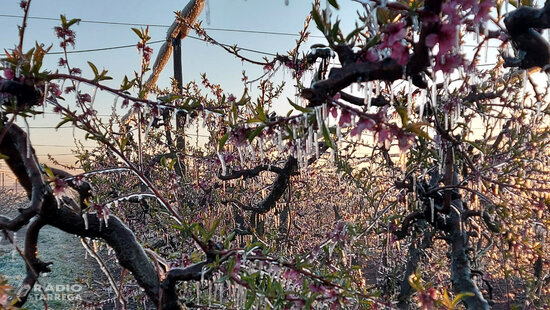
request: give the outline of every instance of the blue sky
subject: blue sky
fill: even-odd
[[[207,6],[199,19],[203,20],[203,27],[290,33],[297,34],[303,27],[303,21],[312,8],[309,0],[290,0],[288,5],[282,0],[208,0]],[[154,1],[120,0],[97,0],[93,1],[75,0],[32,0],[29,16],[34,17],[58,18],[61,13],[70,18],[80,18],[84,21],[98,21],[164,25],[169,26],[174,20],[174,12],[182,9],[188,1],[158,0]],[[226,92],[240,95],[242,91],[241,72],[245,69],[251,79],[263,74],[262,68],[244,63],[216,46],[188,38],[183,41],[183,68],[185,81],[199,80],[201,73],[206,72],[211,82],[220,83]],[[74,54],[70,54],[71,65],[82,68],[84,77],[91,77],[91,71],[86,63],[88,60],[96,64],[98,68],[106,68],[114,79],[111,85],[118,86],[124,75],[132,76],[134,70],[138,70],[140,60],[136,48],[129,48]],[[64,163],[75,162],[69,154],[71,148],[63,146],[72,145],[74,138],[71,129],[56,130],[41,127],[56,126],[56,116],[49,115],[30,120],[31,136],[41,160],[46,160],[45,154],[52,154]],[[137,38],[128,25],[113,25],[82,22],[74,28],[77,33],[75,50],[110,47],[137,44]],[[297,36],[260,34],[209,30],[209,34],[219,42],[270,53],[283,53],[293,47]],[[60,22],[51,20],[29,19],[23,49],[30,49],[36,41],[49,45],[53,43],[52,51],[61,51],[52,29]],[[0,16],[0,24],[3,34],[0,38],[0,47],[8,49],[13,48],[18,40],[17,26],[22,19]],[[348,18],[343,22],[349,26],[355,22],[355,11],[362,8],[355,3],[348,0],[340,2],[342,9],[338,15]],[[19,0],[3,0],[2,15],[21,15],[22,11],[19,7]],[[152,41],[165,39],[167,27],[150,27]],[[109,113],[113,99],[104,99],[105,103],[97,100],[95,105],[100,113]],[[167,86],[172,70],[170,61],[157,84],[162,87]],[[51,55],[46,58],[45,67],[55,71],[59,55]],[[304,47],[306,51],[310,45],[325,41],[319,38],[312,38]],[[281,72],[277,78],[285,78],[292,85],[289,72]],[[248,57],[261,60],[264,55],[253,53],[244,53]],[[310,29],[313,35],[320,35],[312,22]],[[161,44],[153,44],[154,58]],[[286,94],[292,96],[292,86]],[[83,137],[77,133],[76,139]]]

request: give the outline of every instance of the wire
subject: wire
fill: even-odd
[[[111,50],[129,48],[131,47],[134,48],[136,47],[136,44],[126,44],[128,45],[123,45],[110,47],[96,48],[91,49],[75,50],[70,51],[68,49],[67,54],[85,53],[89,52],[93,52]],[[55,55],[64,54],[64,52],[62,51],[56,51],[54,52],[48,52],[47,55]],[[147,44],[155,44],[160,43],[166,41],[164,40],[159,40],[155,41],[152,41]],[[3,56],[6,54],[0,54]]]
[[[91,49],[75,50],[68,50],[66,54],[71,54],[82,53],[103,51],[120,49],[131,48],[135,48],[137,44],[128,44],[126,45],[122,45],[110,47],[96,48]],[[240,47],[237,46],[238,51],[239,50],[260,54],[271,56],[277,56],[277,54],[270,53],[248,48]],[[57,51],[53,52],[49,52],[45,55],[59,55],[65,53],[62,51]],[[201,38],[189,35],[188,37],[192,39],[203,41],[208,43],[208,41]],[[164,40],[157,40],[155,41],[148,42],[148,44],[156,44],[161,43],[166,41]],[[236,45],[231,45],[223,43],[217,43],[220,45],[231,48]],[[0,57],[5,57],[7,54],[0,54]]]
[[[287,32],[269,31],[249,30],[243,29],[221,28],[216,28],[206,27],[202,29],[209,31],[232,32],[242,33],[257,34],[263,34],[284,36],[288,36],[299,37],[299,34]],[[164,28],[169,28],[171,25],[159,24],[133,23],[127,22],[99,21],[101,20],[89,20],[81,19],[79,23],[102,24],[110,25],[129,26],[136,26]],[[34,16],[27,16],[28,19],[44,20],[55,21],[59,21],[59,18],[46,17]],[[0,14],[0,17],[17,18],[24,18],[20,15]],[[310,37],[324,38],[323,36],[315,35],[311,35]]]
[[[58,145],[50,144],[52,145],[44,144],[32,144],[33,147],[56,147],[71,148],[75,148],[78,146],[74,145]],[[84,148],[94,148],[94,146],[81,146]],[[78,147],[80,147],[79,145]]]

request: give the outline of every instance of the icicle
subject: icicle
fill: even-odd
[[[26,118],[24,119],[26,131],[26,157],[27,159],[30,158],[31,154],[31,149],[30,132],[30,128]]]
[[[412,95],[413,89],[412,80],[410,76],[408,79],[408,84],[407,103],[407,114],[410,116],[412,112],[412,105],[413,107]]]
[[[151,128],[153,123],[154,123],[155,119],[154,115],[153,117],[152,115],[150,122],[148,124],[144,133],[143,140],[146,140]]]
[[[114,99],[113,106],[114,107],[116,107],[117,102],[119,97],[117,94]]]
[[[208,305],[211,306],[212,302],[212,281],[208,281]]]
[[[49,82],[47,81],[45,82],[44,91],[44,96],[42,104],[43,112],[43,113],[45,112],[45,108],[47,104],[47,100],[49,89]]]
[[[251,143],[248,147],[249,152],[252,158],[252,161],[256,161],[256,158],[254,148],[252,144]]]
[[[107,229],[108,225],[108,221],[110,216],[109,214],[109,210],[107,209],[103,218],[105,223],[105,226]]]
[[[297,139],[295,147],[296,151],[296,157],[298,161],[298,167],[300,171],[302,168],[302,159],[301,143],[301,139]]]
[[[90,107],[93,108],[95,100],[98,87],[95,87],[92,92],[91,101],[90,103]]]
[[[393,107],[394,105],[394,95],[392,83],[389,83],[390,100],[390,106]]]
[[[75,93],[76,101],[79,102],[80,102],[79,93],[79,91],[80,81],[77,81],[75,87]]]
[[[434,205],[434,200],[433,198],[429,198],[430,203],[431,217],[431,223],[434,223],[435,210]]]
[[[484,24],[484,35],[486,43],[484,47],[484,62],[487,63],[488,61],[488,53],[489,47],[488,32],[488,28],[486,24]]]
[[[11,258],[14,259],[15,259],[15,256],[17,252],[17,232],[14,232],[13,235],[13,242],[12,247],[13,245],[13,250],[11,252]]]
[[[316,158],[318,158],[320,157],[320,153],[318,139],[318,133],[316,132],[314,132],[314,142],[315,154]]]
[[[505,14],[508,14],[509,10],[509,0],[504,0],[505,4]]]
[[[83,213],[82,216],[82,217],[84,221],[85,227],[85,231],[86,229],[87,231],[89,226],[87,213]]]
[[[528,74],[527,70],[523,70],[522,79],[522,88],[520,92],[520,107],[522,110],[524,106],[525,96],[527,92],[527,86]]]
[[[199,305],[200,303],[200,292],[199,288],[200,284],[198,281],[196,284],[196,304]]]
[[[367,110],[370,109],[372,101],[372,93],[373,89],[372,82],[367,82],[366,85],[367,83],[365,98],[366,102],[365,104],[367,108]]]
[[[322,127],[322,108],[320,107],[315,107],[315,111],[317,124],[317,134],[321,133]],[[549,84],[550,82],[550,76],[549,78]]]
[[[281,152],[284,150],[283,143],[282,133],[280,129],[277,133],[277,143],[278,151]]]
[[[375,82],[375,95],[376,97],[380,95],[380,91],[381,85],[380,87],[380,82],[381,81],[377,80]]]
[[[306,153],[308,157],[312,152],[313,146],[313,128],[309,126],[308,131],[306,147]]]
[[[258,141],[258,145],[260,152],[260,157],[261,157],[260,159],[262,163],[264,162],[265,158],[265,154],[263,146],[264,146],[263,143],[263,138],[259,138]]]
[[[242,147],[241,146],[237,147],[237,148],[239,155],[241,165],[244,169],[245,165],[243,153]]]
[[[433,109],[434,109],[434,114],[437,110],[437,86],[434,77],[431,89],[431,101]]]
[[[542,102],[538,101],[536,103],[536,113],[535,120],[538,120],[540,115],[541,109],[541,103]]]

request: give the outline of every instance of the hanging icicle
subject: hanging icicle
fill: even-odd
[[[49,82],[47,81],[45,82],[44,91],[44,95],[42,104],[43,112],[44,114],[46,108],[48,95],[49,89]]]
[[[527,88],[528,72],[527,70],[523,70],[522,77],[522,88],[520,92],[520,107],[523,111],[524,105],[525,97],[527,93]]]
[[[412,78],[410,77],[408,77],[408,83],[407,102],[407,114],[410,116],[412,113],[413,102],[412,97],[413,89]]]
[[[143,140],[146,140],[152,126],[155,120],[155,117],[153,116],[151,116],[151,119],[148,124],[144,133]]]
[[[96,87],[98,86],[94,87],[94,89],[93,89],[91,98],[90,107],[91,108],[93,109],[94,104],[97,92],[98,87]]]
[[[88,213],[84,213],[83,212],[82,217],[84,221],[85,226],[85,230],[88,230],[89,226],[88,219]]]
[[[437,85],[435,81],[435,73],[434,75],[431,90],[431,101],[434,112],[435,114],[437,110]]]
[[[30,128],[28,122],[26,118],[24,118],[24,120],[26,131],[26,157],[27,159],[30,158],[31,154],[31,149],[30,132]]]
[[[238,146],[237,148],[238,152],[241,165],[241,166],[243,169],[246,165],[245,164],[243,152],[243,148],[242,146]]]
[[[367,82],[366,92],[365,96],[367,111],[370,109],[372,101],[372,95],[373,87],[372,82]]]

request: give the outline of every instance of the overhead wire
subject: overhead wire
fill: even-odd
[[[202,29],[209,31],[232,32],[243,33],[262,34],[299,37],[299,34],[288,32],[272,31],[252,30],[244,29],[222,28],[210,27],[206,27]],[[163,24],[137,23],[133,22],[119,22],[109,21],[93,20],[81,19],[79,23],[102,24],[110,25],[129,26],[135,26],[163,28],[169,28],[171,25]],[[59,21],[59,18],[48,17],[32,16],[28,16],[27,19],[45,20],[54,21]],[[23,18],[23,15],[1,14],[0,13],[0,17],[17,18]],[[311,35],[310,37],[324,38],[323,36],[315,35]]]

